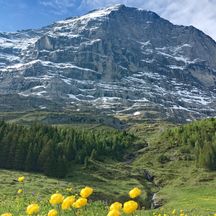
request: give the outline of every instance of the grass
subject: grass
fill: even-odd
[[[102,191],[108,191],[115,196],[116,192],[125,192],[125,197],[127,193],[126,189],[130,189],[133,185],[137,185],[137,182],[125,182],[125,183],[117,181],[108,182],[101,184],[92,177],[94,176],[84,175],[78,175],[76,174],[74,178],[71,177],[67,179],[61,180],[49,178],[45,176],[38,174],[33,174],[22,172],[4,170],[0,170],[0,194],[2,195],[0,199],[0,213],[11,211],[15,215],[25,215],[24,209],[31,203],[40,203],[44,215],[51,207],[48,202],[50,195],[57,191],[65,195],[67,195],[66,188],[71,187],[73,188],[73,193],[75,194],[79,193],[79,190],[87,184],[94,187],[95,192],[93,196],[89,207],[81,211],[79,215],[97,215],[99,216],[106,215],[108,211],[107,202],[103,201],[104,202],[99,201],[100,197]],[[26,179],[24,186],[17,182],[17,178],[24,175]],[[24,188],[24,193],[20,195],[16,195],[19,188]],[[97,202],[92,202],[96,199],[97,197]],[[111,192],[110,190],[112,186],[113,190]],[[72,215],[68,213],[63,215]],[[121,185],[118,187],[119,183]]]
[[[68,179],[61,180],[49,178],[39,174],[33,174],[22,172],[4,170],[0,170],[0,192],[1,196],[0,201],[0,214],[9,211],[16,215],[25,215],[25,210],[28,205],[32,203],[39,203],[41,207],[42,215],[45,215],[52,207],[48,204],[49,196],[57,191],[65,195],[67,194],[66,189],[68,187],[73,187],[73,193],[76,194],[84,185],[82,184],[87,182],[89,186],[94,182],[95,195],[92,196],[89,206],[79,211],[79,215],[106,216],[108,211],[108,202],[94,201],[95,196],[99,199],[100,190],[109,190],[109,193],[115,196],[115,192],[120,191],[125,193],[126,200],[129,199],[127,195],[127,191],[138,183],[133,181],[129,185],[127,181],[122,182],[116,181],[116,186],[114,180],[111,185],[109,182],[104,182],[101,186],[97,181],[97,186],[95,179],[87,178],[82,181],[76,181],[82,179],[84,176]],[[168,215],[170,215],[174,208],[179,213],[181,209],[189,215],[213,215],[215,208],[214,208],[216,199],[215,190],[211,187],[214,180],[212,180],[213,182],[205,184],[204,182],[198,186],[194,185],[178,187],[173,188],[174,185],[167,186],[160,191],[160,196],[167,200],[167,203],[161,208],[153,211],[139,210],[135,215],[140,216],[166,213]],[[18,177],[23,175],[26,177],[24,188],[24,194],[18,196],[16,193],[21,184],[16,181]],[[65,213],[62,215],[73,215],[71,211],[70,213]]]
[[[129,130],[139,134],[140,142],[147,140],[149,145],[142,151],[138,153],[136,158],[131,165],[133,170],[144,169],[148,170],[151,175],[155,176],[154,181],[157,189],[156,194],[158,198],[163,204],[163,208],[168,209],[183,209],[188,212],[193,212],[194,214],[205,215],[213,215],[216,210],[216,174],[215,170],[210,172],[204,169],[197,168],[194,160],[188,160],[181,151],[180,147],[167,148],[166,143],[160,141],[160,135],[168,128],[173,126],[164,122],[159,124],[141,124],[135,125]],[[165,155],[170,159],[162,164],[159,160],[161,155]]]
[[[164,208],[176,208],[176,205],[177,207],[183,209],[188,210],[197,209],[195,210],[201,212],[204,214],[208,212],[213,214],[215,211],[216,196],[215,195],[216,190],[212,187],[214,185],[201,185],[197,186],[186,186],[178,188],[174,188],[176,189],[174,191],[172,186],[170,186],[165,188],[160,192],[162,196],[164,192],[164,194],[167,199],[167,204],[164,205]]]
[[[83,186],[83,182],[77,182],[76,179],[71,179],[69,182],[69,179],[65,180],[52,179],[42,175],[36,174],[31,174],[22,172],[12,171],[0,170],[0,184],[1,186],[0,191],[1,195],[0,202],[0,213],[11,211],[15,215],[25,215],[25,210],[28,205],[32,203],[38,203],[41,208],[41,215],[46,215],[47,212],[52,208],[48,202],[50,195],[57,191],[65,195],[68,193],[64,190],[68,187],[73,187],[74,194],[78,193],[78,192]],[[207,197],[202,193],[202,188],[198,191],[192,187],[188,190],[182,191],[178,189],[174,194],[172,188],[170,188],[170,199],[176,202],[171,202],[163,208],[154,211],[156,213],[164,213],[169,214],[175,209],[180,212],[180,209],[184,209],[185,212],[193,214],[202,215],[210,215],[199,210],[196,205],[193,204],[192,200],[197,194],[201,195],[199,201],[202,205],[203,199],[207,202]],[[93,196],[89,206],[79,211],[78,215],[103,216],[107,215],[108,209],[108,202],[95,201]],[[17,195],[16,193],[19,188],[23,186],[15,180],[23,174],[26,178],[24,186],[24,193],[21,195]],[[139,210],[136,214],[138,216],[153,215],[153,211]],[[123,184],[117,189],[126,191],[126,189],[131,188],[135,182],[133,182],[132,185]],[[109,182],[106,182],[107,188],[109,190],[114,187],[114,184],[109,184]],[[95,186],[94,188],[97,195],[99,192],[98,188],[102,189],[100,185]],[[67,212],[61,215],[73,215],[73,212]],[[189,202],[185,198],[186,193],[191,195],[186,198],[191,200]],[[91,179],[86,179],[85,183],[86,182],[90,183]],[[214,203],[214,195],[212,196],[212,204]],[[115,194],[115,189],[109,192]],[[121,184],[118,180],[116,184],[120,185]],[[212,211],[211,206],[209,206],[209,211]],[[213,195],[213,191],[207,191]],[[191,203],[190,207],[187,203]],[[209,200],[211,197],[208,195]],[[166,194],[168,191],[166,189]],[[82,178],[78,179],[81,180]]]
[[[0,121],[2,120],[6,121],[10,123],[16,123],[24,125],[28,125],[33,123],[36,122],[40,122],[44,124],[57,125],[75,126],[82,127],[82,126],[87,127],[92,127],[103,126],[101,125],[106,126],[114,128],[121,129],[125,127],[125,122],[121,121],[118,119],[114,117],[103,114],[97,113],[82,112],[72,111],[57,112],[41,111],[35,111],[27,112],[29,111],[24,111],[22,112],[0,112]]]
[[[162,215],[165,213],[170,215],[174,208],[179,212],[182,208],[187,215],[213,215],[216,211],[216,172],[209,172],[203,169],[197,168],[194,160],[188,160],[178,147],[168,148],[167,144],[159,141],[161,135],[167,128],[175,126],[173,124],[165,122],[156,122],[152,123],[139,121],[132,124],[126,130],[134,134],[138,137],[135,145],[144,147],[142,148],[137,148],[137,151],[133,153],[132,159],[127,159],[121,163],[107,159],[105,163],[95,161],[91,161],[87,168],[75,165],[72,167],[71,172],[68,177],[63,180],[53,179],[47,177],[39,174],[32,174],[12,171],[0,170],[0,194],[2,195],[0,199],[0,214],[8,209],[12,209],[16,213],[11,201],[16,202],[16,192],[19,187],[15,181],[18,176],[25,175],[27,180],[25,187],[30,200],[35,198],[32,194],[32,192],[40,194],[41,199],[47,201],[49,196],[57,190],[63,193],[66,187],[72,186],[76,192],[86,185],[92,186],[95,190],[95,192],[91,199],[96,202],[92,203],[88,208],[89,210],[85,212],[81,212],[80,215],[105,216],[107,213],[107,205],[114,201],[118,201],[125,202],[128,198],[127,193],[132,188],[136,186],[142,188],[143,193],[139,201],[142,206],[146,204],[149,194],[156,194],[157,198],[161,201],[163,205],[160,209],[152,210],[140,211],[136,214],[141,216],[150,215],[154,212]],[[102,130],[108,127],[112,130],[111,126],[101,126],[101,124],[75,124],[62,124],[57,126],[66,127],[84,127],[93,130]],[[153,182],[147,181],[143,174],[146,171],[155,178]],[[166,156],[169,160],[162,163],[160,160],[161,156]],[[22,201],[22,215],[24,215],[23,210],[27,203]],[[44,214],[48,210],[48,206],[44,205]],[[26,113],[24,118],[29,119]]]

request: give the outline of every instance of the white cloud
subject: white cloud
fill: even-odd
[[[83,0],[80,9],[87,10],[93,9],[113,4],[120,3],[127,5],[154,11],[164,18],[167,19],[175,24],[186,25],[192,25],[209,35],[216,40],[216,0]]]

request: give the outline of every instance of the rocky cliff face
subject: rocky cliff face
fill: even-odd
[[[183,120],[216,115],[216,43],[211,38],[192,26],[187,27],[174,25],[168,21],[163,19],[153,12],[127,7],[123,5],[116,5],[112,7],[92,11],[83,16],[68,19],[38,30],[28,30],[15,33],[0,33],[0,95],[18,95],[22,97],[40,99],[37,107],[46,107],[45,101],[49,100],[59,104],[63,107],[80,110],[89,109],[115,114],[120,113],[138,116],[143,115],[150,118],[177,118]],[[23,105],[18,103],[17,107]]]

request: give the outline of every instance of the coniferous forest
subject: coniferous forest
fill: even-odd
[[[215,117],[210,119],[206,119],[201,121],[195,121],[191,123],[179,126],[179,127],[169,129],[164,132],[161,137],[159,141],[166,143],[168,148],[179,148],[182,153],[186,156],[188,160],[196,160],[197,167],[202,167],[209,170],[216,170],[216,121]]]
[[[134,137],[124,132],[120,132],[116,130],[103,130],[94,132],[90,130],[48,126],[47,125],[35,124],[29,127],[13,124],[9,124],[4,122],[0,122],[0,168],[37,172],[42,172],[48,176],[63,177],[68,173],[69,167],[71,171],[73,164],[80,164],[87,165],[89,160],[89,159],[102,160],[107,157],[120,161],[127,150]]]

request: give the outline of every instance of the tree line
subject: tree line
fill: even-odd
[[[182,152],[192,154],[195,156],[197,166],[205,168],[209,170],[216,170],[216,118],[208,119],[197,121],[171,129],[169,129],[162,134],[161,139],[162,140],[172,147],[178,146],[182,148]]]
[[[87,164],[90,159],[99,160],[103,160],[108,157],[115,160],[121,160],[123,156],[126,152],[134,138],[133,136],[123,131],[123,132],[115,130],[106,130],[94,131],[86,129],[75,129],[67,127],[57,127],[38,124],[34,124],[28,127],[15,124],[9,124],[3,121],[0,124],[0,168],[9,169],[38,172],[42,172],[48,176],[59,177],[65,177],[70,170],[71,172],[73,164]]]

